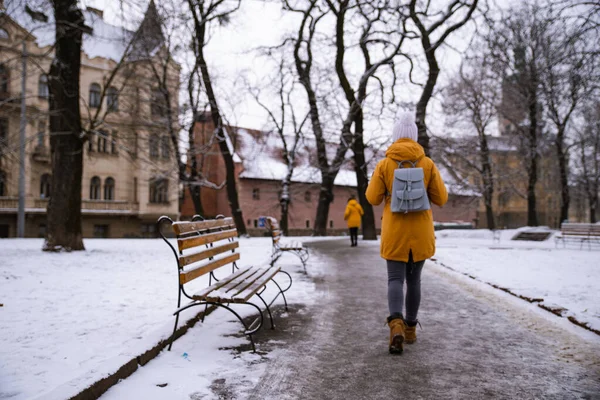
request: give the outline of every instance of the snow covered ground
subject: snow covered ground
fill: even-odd
[[[160,240],[86,240],[86,252],[51,254],[40,252],[42,241],[36,239],[0,239],[0,340],[0,398],[22,399],[37,398],[65,398],[76,393],[143,352],[171,333],[177,293],[176,266],[170,249]],[[445,230],[436,232],[438,250],[435,258],[438,263],[523,296],[543,299],[542,304],[555,308],[565,308],[564,316],[571,315],[595,329],[600,329],[600,249],[589,251],[573,244],[564,249],[555,249],[552,237],[546,242],[518,242],[509,240],[517,231],[502,231],[500,242],[494,242],[492,233],[485,230]],[[232,355],[232,351],[219,351],[247,343],[247,339],[239,336],[240,326],[225,310],[218,310],[176,342],[172,352],[161,352],[160,368],[142,367],[122,385],[115,386],[104,396],[109,399],[134,398],[181,398],[196,390],[198,400],[211,393],[216,377],[240,388],[251,388],[265,365],[258,360],[277,356],[276,352],[264,355],[248,352]],[[291,303],[312,305],[320,295],[293,255],[286,255],[281,260],[285,270],[292,273],[295,284],[287,295]],[[241,265],[265,263],[270,251],[270,238],[241,239]],[[311,277],[317,276],[326,268],[315,254],[311,254],[308,269]],[[188,376],[178,382],[189,382],[190,387],[156,386],[173,380],[171,374]],[[157,385],[135,385],[137,380]],[[252,311],[245,311],[240,307],[243,317]],[[240,368],[251,363],[254,368]]]
[[[596,330],[600,330],[600,251],[598,246],[590,251],[586,246],[580,249],[578,244],[572,243],[563,248],[561,243],[556,249],[553,236],[544,242],[516,241],[509,240],[517,233],[516,229],[501,231],[500,241],[494,242],[492,232],[485,230],[443,230],[436,232],[437,244],[436,261],[448,267],[474,277],[478,280],[508,289],[513,293],[532,299],[544,299],[539,304],[555,309],[564,309],[562,316],[567,317],[572,316]]]
[[[41,252],[42,241],[35,239],[9,239],[0,241],[0,316],[0,398],[25,399],[55,393],[54,389],[69,382],[73,390],[83,389],[112,370],[147,350],[171,333],[177,298],[177,281],[176,266],[172,252],[162,240],[85,240],[86,251],[56,254]],[[223,345],[234,344],[247,339],[223,338],[223,334],[241,332],[239,322],[227,323],[232,318],[226,312],[219,311],[208,319],[213,324],[205,329],[218,330],[218,334],[204,332],[202,343],[215,351]],[[311,303],[314,287],[308,279],[296,279],[302,276],[302,268],[291,254],[281,259],[284,269],[294,275],[294,285],[288,293],[288,301],[295,303]],[[271,240],[267,238],[241,239],[240,252],[242,256],[239,266],[265,263],[271,251]],[[193,282],[198,288],[207,284],[200,278]],[[200,310],[190,309],[187,317],[191,316]],[[219,346],[211,347],[213,340],[220,340]],[[185,336],[193,336],[199,332],[190,332]],[[186,362],[195,362],[192,357]]]

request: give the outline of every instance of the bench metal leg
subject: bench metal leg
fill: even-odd
[[[271,329],[275,329],[272,314],[269,305],[268,305],[260,294],[261,293],[255,293],[265,306],[266,310],[267,310],[270,321],[271,327]]]
[[[275,284],[278,288],[283,298],[285,307],[285,310],[288,311],[288,307],[287,300],[284,293],[285,292],[291,288],[292,283],[292,279],[289,273],[285,271],[281,270],[277,273],[281,273],[287,275],[289,279],[289,284],[287,288],[283,290],[276,280],[275,279],[271,279]]]
[[[172,339],[170,343],[169,344],[168,351],[171,351],[171,348],[174,340],[175,340],[174,336],[177,329],[178,321],[179,317],[179,313],[177,313],[174,327],[173,332],[171,337]]]
[[[176,323],[174,331],[175,332],[178,319],[181,312],[187,309],[195,306],[206,305],[213,305],[227,309],[229,311],[237,317],[244,327],[245,330],[244,333],[248,337],[250,341],[252,346],[253,352],[256,352],[255,344],[253,339],[251,335],[255,333],[262,327],[263,321],[263,316],[262,312],[258,306],[252,303],[247,302],[239,304],[246,304],[252,306],[258,310],[259,314],[258,321],[260,321],[257,327],[253,329],[248,329],[257,321],[255,320],[249,327],[237,312],[228,306],[221,303],[213,302],[206,302],[202,301],[202,302],[191,303],[175,312],[174,315],[176,315]],[[170,352],[173,341],[171,341],[168,349]]]

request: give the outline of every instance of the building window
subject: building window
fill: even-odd
[[[137,177],[134,177],[133,180],[133,200],[136,204],[138,201],[138,181]]]
[[[150,186],[150,203],[168,203],[168,180],[160,178],[162,179],[155,179],[151,181]]]
[[[306,191],[304,195],[304,200],[307,202],[311,202],[311,193],[310,191]]]
[[[153,89],[151,93],[151,115],[155,117],[164,117],[166,111],[164,106],[165,102],[163,93],[158,89]]]
[[[5,29],[1,28],[0,29],[0,39],[9,39],[9,35],[7,31]]]
[[[117,145],[117,131],[113,131],[111,136],[111,140],[110,145],[112,155],[113,154],[118,154]]]
[[[91,179],[90,184],[90,196],[89,196],[91,200],[100,200],[101,181],[99,177],[95,176]]]
[[[5,196],[5,188],[6,176],[4,172],[2,171],[0,171],[0,196]]]
[[[43,99],[48,99],[49,97],[49,93],[48,78],[46,74],[42,74],[39,78],[38,85],[38,96]]]
[[[149,149],[150,157],[153,158],[158,158],[159,154],[159,138],[157,134],[151,134],[149,138]]]
[[[8,98],[9,94],[9,89],[10,75],[9,70],[4,64],[0,64],[0,99],[4,99]]]
[[[160,145],[161,149],[161,155],[163,159],[169,159],[170,157],[170,149],[169,136],[162,136]]]
[[[0,118],[0,148],[4,147],[8,145],[8,119],[6,118]]]
[[[45,139],[46,121],[39,121],[38,124],[37,143],[38,147],[44,147],[45,145]]]
[[[132,134],[131,141],[129,145],[130,147],[128,150],[129,154],[133,157],[136,157],[137,155],[138,143],[138,134],[137,132],[133,132]]]
[[[100,85],[96,83],[92,83],[90,86],[89,95],[89,106],[95,108],[96,108],[100,107],[101,93],[101,89]]]
[[[253,224],[254,228],[257,228],[258,226],[258,220],[254,219],[256,220],[253,220]]]
[[[50,198],[51,192],[51,175],[49,174],[44,174],[41,176],[40,183],[40,198],[42,199],[46,199]]]
[[[156,233],[156,225],[153,223],[145,223],[141,225],[141,229],[142,235],[143,237],[152,238],[157,236]]]
[[[97,136],[97,151],[100,152],[104,153],[108,153],[108,142],[109,136],[107,132],[102,130],[99,130]]]
[[[251,225],[251,221],[249,218],[247,221],[247,225],[250,226]]]
[[[330,220],[329,223],[329,228],[333,228],[334,226],[333,220]]]
[[[115,191],[115,182],[113,178],[112,177],[108,177],[105,181],[104,190],[104,200],[113,200],[115,199],[114,195]]]
[[[94,237],[97,238],[107,238],[108,236],[109,226],[107,225],[94,225]]]
[[[107,90],[107,95],[106,93],[107,101],[107,105],[108,111],[110,111],[114,112],[118,111],[118,93],[117,89],[113,87],[109,87]]]
[[[258,188],[253,188],[252,192],[252,196],[253,200],[260,200],[260,189]]]
[[[310,228],[310,221],[308,220],[305,221],[306,227],[306,228]]]
[[[94,151],[93,138],[90,137],[88,140],[88,152],[92,152]]]

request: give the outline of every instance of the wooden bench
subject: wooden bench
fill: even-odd
[[[206,310],[209,305],[225,308],[235,315],[245,328],[244,334],[248,336],[255,352],[255,346],[252,335],[260,329],[263,323],[263,314],[261,308],[249,300],[256,298],[263,304],[268,313],[272,330],[274,326],[270,307],[281,294],[287,311],[287,301],[284,293],[292,286],[292,279],[290,275],[273,264],[262,267],[251,266],[240,268],[236,264],[240,258],[238,234],[232,218],[219,218],[212,220],[204,220],[196,215],[191,222],[174,222],[169,218],[164,216],[159,218],[157,225],[159,234],[172,250],[176,258],[179,289],[175,323],[174,334],[176,330],[180,313],[188,308],[204,305]],[[257,309],[259,316],[248,326],[237,312],[231,308],[231,304],[247,304]],[[186,284],[208,273],[208,286],[192,295],[186,291]],[[165,222],[169,222],[176,237],[177,250],[162,233],[161,224]],[[275,284],[277,293],[268,305],[262,295],[268,283]],[[274,278],[278,274],[285,274],[289,280],[289,284],[284,290]],[[221,276],[223,269],[230,269],[230,275],[218,277],[214,274],[218,271]],[[182,307],[182,295],[192,301]]]
[[[308,250],[299,242],[294,241],[286,243],[281,241],[282,234],[277,220],[273,217],[266,217],[265,225],[272,239],[272,249],[271,264],[273,264],[280,258],[283,253],[288,252],[296,255],[300,260],[305,270],[306,270],[306,265],[309,255]]]
[[[559,242],[562,241],[564,247],[566,246],[566,242],[571,241],[580,242],[580,250],[583,246],[584,242],[588,242],[588,247],[591,251],[592,244],[600,244],[600,224],[582,223],[563,223],[561,226],[561,233],[555,236],[555,244],[557,248]]]

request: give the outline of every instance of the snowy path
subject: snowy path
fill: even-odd
[[[286,348],[268,367],[256,388],[253,399],[333,399],[398,398],[400,392],[410,398],[579,398],[598,398],[600,391],[600,340],[595,336],[526,303],[428,263],[423,278],[423,299],[420,317],[424,327],[418,331],[418,343],[406,347],[404,355],[394,356],[387,355],[386,296],[385,266],[378,258],[378,245],[361,243],[357,249],[348,248],[319,243],[316,250],[330,259],[330,271],[319,287],[330,297],[322,308],[314,309],[313,318],[298,339],[288,343]]]
[[[102,399],[142,398],[151,399],[345,399],[392,399],[401,397],[431,399],[494,398],[595,399],[600,391],[600,337],[524,301],[431,263],[427,264],[423,278],[423,299],[420,317],[423,324],[417,344],[407,346],[402,356],[392,356],[387,353],[388,328],[383,324],[387,315],[385,267],[378,254],[378,244],[361,242],[358,248],[349,248],[346,241],[313,243],[309,275],[316,285],[313,302],[307,306],[292,305],[290,313],[278,318],[276,331],[266,330],[258,335],[259,353],[238,352],[240,346],[248,348],[244,338],[228,336],[216,338],[220,330],[214,320],[194,329],[177,342],[177,351],[163,354],[109,391]],[[182,350],[191,354],[191,361],[181,358]],[[209,350],[220,342],[221,350]],[[157,384],[168,384],[163,389]]]

